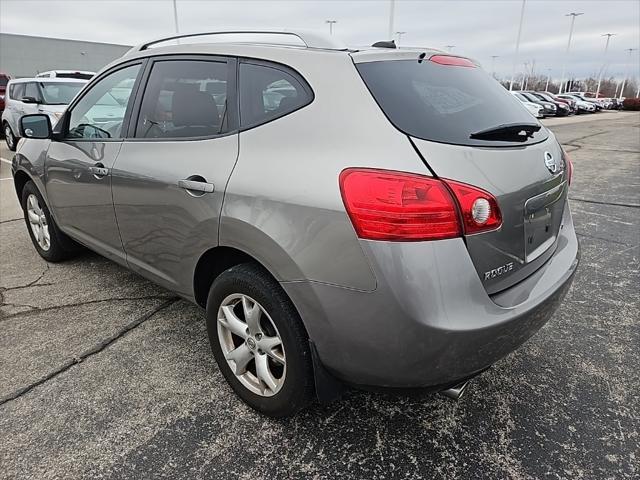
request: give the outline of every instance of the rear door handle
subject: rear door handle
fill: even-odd
[[[100,165],[102,164],[98,164],[98,166],[93,166],[89,167],[89,171],[95,176],[100,178],[105,176],[109,174],[109,169],[104,167]]]
[[[214,192],[214,185],[210,183],[192,180],[183,179],[178,181],[178,186],[186,190],[191,191],[195,191],[205,193],[210,193]]]

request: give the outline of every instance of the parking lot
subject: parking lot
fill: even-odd
[[[640,166],[640,113],[615,112],[545,121],[570,153],[575,169],[570,202],[582,248],[582,261],[571,291],[554,317],[532,340],[471,383],[466,394],[458,403],[433,394],[387,395],[350,391],[340,401],[304,412],[293,419],[274,421],[257,414],[242,403],[226,384],[211,355],[202,311],[107,260],[89,252],[70,262],[47,265],[32,248],[15,196],[8,163],[10,152],[3,146],[0,152],[0,319],[0,478],[408,478],[531,478],[620,479],[640,476],[640,328],[639,324]]]

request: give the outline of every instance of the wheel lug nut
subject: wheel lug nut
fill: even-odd
[[[257,333],[255,337],[257,341],[258,340],[261,340],[262,336],[262,334],[261,333]]]

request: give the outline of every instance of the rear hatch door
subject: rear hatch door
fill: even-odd
[[[553,136],[502,86],[476,64],[466,59],[435,54],[408,59],[405,52],[398,60],[387,59],[373,62],[369,56],[360,62],[355,58],[356,66],[365,83],[389,120],[408,136],[432,173],[438,177],[468,184],[485,190],[495,197],[502,214],[502,226],[496,230],[465,236],[466,245],[477,272],[489,294],[496,293],[524,279],[542,265],[556,250],[567,194],[567,181],[562,150]]]

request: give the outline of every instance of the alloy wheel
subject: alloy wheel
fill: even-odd
[[[48,251],[51,245],[50,240],[50,234],[45,213],[39,204],[39,201],[35,194],[30,194],[27,198],[27,213],[30,227],[36,241],[40,248],[44,251]]]
[[[10,149],[13,149],[15,141],[12,131],[9,125],[6,125],[5,128],[4,132],[5,136],[5,140],[7,144]]]
[[[266,397],[272,396],[279,392],[284,383],[286,374],[286,362],[285,353],[281,337],[270,316],[262,306],[252,298],[243,294],[232,294],[225,298],[218,309],[217,320],[218,337],[223,354],[231,370],[242,385],[255,394]]]

